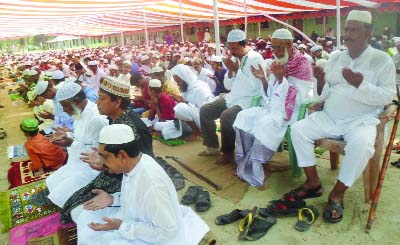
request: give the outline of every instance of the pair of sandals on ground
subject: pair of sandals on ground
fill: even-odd
[[[161,157],[155,157],[156,162],[161,166],[173,182],[174,186],[177,191],[182,189],[185,187],[185,183],[183,175],[179,172],[177,170]]]
[[[275,200],[271,201],[266,208],[259,208],[255,207],[251,210],[247,209],[243,210],[236,209],[229,213],[217,217],[215,221],[216,225],[224,225],[233,223],[239,220],[239,240],[245,240],[254,241],[259,239],[265,235],[274,224],[275,226],[277,218],[298,216],[298,219],[295,225],[295,229],[302,232],[307,231],[319,216],[318,209],[311,205],[307,206],[304,200],[290,198]]]
[[[194,204],[195,210],[198,212],[204,212],[210,209],[211,205],[210,195],[208,191],[204,190],[201,186],[190,186],[183,196],[180,202],[184,205],[190,205]]]

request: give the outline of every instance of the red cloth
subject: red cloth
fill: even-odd
[[[159,102],[159,106],[162,120],[173,120],[175,119],[174,108],[176,104],[176,103],[169,95],[165,93],[161,93],[161,94],[158,100]]]
[[[41,134],[37,134],[37,135],[27,140],[24,145],[32,163],[29,168],[33,171],[39,170],[39,169],[44,167],[49,168],[57,169],[64,164],[67,157],[66,152],[60,147],[53,144]]]

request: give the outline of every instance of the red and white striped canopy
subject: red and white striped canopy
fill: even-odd
[[[41,34],[54,34],[92,36],[130,31],[145,29],[145,21],[148,28],[176,25],[180,24],[180,0],[59,0],[0,0],[0,38],[30,36]],[[248,16],[260,15],[261,11],[270,14],[284,14],[298,12],[323,10],[336,8],[336,0],[246,0]],[[182,19],[183,23],[204,22],[209,22],[213,20],[213,0],[182,0]],[[232,19],[244,17],[244,0],[218,0],[219,16],[220,20]],[[400,2],[400,0],[349,0],[340,2],[342,7],[353,7],[358,6],[375,7],[378,3]]]

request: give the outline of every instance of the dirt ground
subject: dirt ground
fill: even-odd
[[[361,177],[357,182],[346,194],[344,203],[345,211],[343,222],[336,224],[326,224],[320,216],[308,232],[301,233],[295,230],[296,217],[288,218],[280,218],[267,234],[257,242],[239,242],[253,244],[378,244],[398,244],[400,237],[399,229],[400,225],[400,212],[398,208],[400,192],[399,184],[400,178],[400,170],[389,165],[377,211],[377,217],[370,233],[366,234],[364,230],[370,205],[364,202],[363,182]],[[214,224],[215,217],[222,214],[227,213],[237,208],[242,209],[251,208],[255,206],[264,207],[268,201],[279,198],[285,192],[296,187],[304,181],[304,175],[298,178],[292,178],[288,171],[273,173],[266,183],[266,190],[261,191],[251,186],[242,200],[236,204],[212,193],[211,198],[212,206],[210,210],[199,214],[207,223],[217,239],[217,244],[239,244],[238,238],[238,223],[222,226],[218,226]],[[0,139],[0,191],[6,191],[8,186],[7,177],[7,171],[10,161],[7,157],[6,148],[11,145],[24,143],[24,137],[18,128],[22,118],[34,115],[32,111],[22,102],[11,102],[7,94],[8,87],[0,90],[0,104],[6,107],[0,109],[0,128],[4,128],[9,135],[4,139]],[[326,202],[328,194],[335,182],[338,171],[330,171],[327,153],[318,159],[318,170],[325,189],[323,197],[308,200],[306,204],[313,204],[322,212]],[[172,154],[180,155],[184,154],[191,155],[198,152],[181,152],[178,147],[171,147],[156,143],[155,148],[156,153],[167,150]],[[0,235],[0,244],[8,244],[8,233]],[[180,197],[191,184],[188,180],[184,189],[178,192]],[[392,161],[398,159],[400,155],[392,154]]]

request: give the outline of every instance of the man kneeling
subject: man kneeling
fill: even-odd
[[[71,211],[73,220],[77,223],[78,235],[78,244],[140,244],[144,243],[167,244],[198,244],[209,229],[202,219],[189,208],[179,205],[176,191],[172,182],[158,163],[148,155],[139,152],[137,139],[130,126],[120,124],[115,124],[105,127],[100,131],[99,146],[100,164],[111,173],[123,173],[121,192],[111,195],[101,190],[96,190],[98,196]]]

